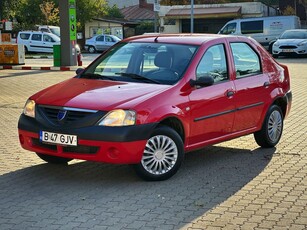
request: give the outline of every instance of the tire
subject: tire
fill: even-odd
[[[164,126],[160,126],[156,128],[150,137],[147,141],[142,158],[141,162],[133,166],[138,176],[148,181],[160,181],[165,180],[169,178],[175,174],[178,170],[184,158],[184,151],[183,142],[181,138],[178,133],[169,127]]]
[[[25,46],[24,45],[25,54],[28,54],[29,52],[27,47]]]
[[[65,158],[53,156],[39,153],[36,153],[40,158],[48,163],[55,164],[66,164],[70,161],[73,159],[67,158]]]
[[[88,50],[90,54],[91,53],[96,53],[96,50],[94,46],[89,46]]]
[[[283,127],[283,115],[281,110],[279,106],[275,105],[272,105],[269,109],[265,118],[264,122],[260,131],[254,133],[254,138],[258,145],[264,148],[270,148],[275,146],[279,141],[282,135]]]

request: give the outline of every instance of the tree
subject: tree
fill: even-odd
[[[59,8],[57,7],[55,7],[55,3],[53,2],[43,1],[43,3],[39,5],[40,8],[42,12],[45,17],[46,21],[46,24],[49,25],[49,23],[55,25],[59,24]]]
[[[14,18],[16,9],[18,5],[19,1],[20,0],[0,0],[0,20],[4,19],[8,19],[12,20]]]

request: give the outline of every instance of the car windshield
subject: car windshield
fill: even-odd
[[[281,36],[280,39],[307,39],[307,32],[305,31],[288,31],[284,32]]]
[[[134,42],[132,43],[120,43],[107,52],[94,62],[82,73],[81,78],[104,79],[118,81],[127,81],[160,84],[167,84],[172,85],[180,80],[198,47],[193,45],[168,44],[156,43],[138,43]]]
[[[56,35],[60,37],[60,28],[54,27],[55,28],[50,28],[51,32]]]

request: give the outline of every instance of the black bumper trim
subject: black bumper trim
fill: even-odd
[[[23,114],[19,117],[18,128],[19,129],[26,131],[35,133],[39,133],[40,130],[58,133],[68,134],[73,135],[77,135],[79,139],[99,141],[122,142],[129,142],[141,140],[147,140],[150,136],[154,129],[158,123],[152,123],[148,124],[119,127],[93,126],[77,128],[62,127],[46,126],[38,122],[34,119]]]

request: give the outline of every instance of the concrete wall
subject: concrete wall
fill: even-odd
[[[109,34],[115,35],[122,39],[122,35],[123,33],[121,24],[117,23],[112,23],[100,21],[92,20],[94,21],[89,22],[85,24],[85,39],[86,39],[93,36],[97,34]],[[106,32],[107,30],[107,33]]]

